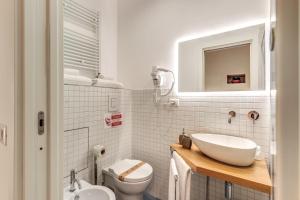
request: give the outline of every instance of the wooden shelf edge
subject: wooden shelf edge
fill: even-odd
[[[234,184],[238,184],[238,185],[256,190],[264,193],[271,194],[272,189],[272,185],[270,177],[268,172],[268,180],[266,180],[266,183],[257,182],[249,179],[249,180],[228,174],[213,170],[197,166],[196,164],[189,159],[184,156],[182,151],[192,151],[194,150],[187,150],[185,149],[183,150],[181,146],[179,150],[178,144],[177,144],[170,145],[170,149],[171,148],[177,152],[186,162],[191,168],[193,172],[201,174],[207,176],[215,178],[221,180],[230,182]],[[221,164],[217,161],[214,161],[219,164]],[[225,164],[224,164],[224,166],[230,166]],[[199,157],[201,156],[199,153]]]
[[[226,178],[224,178],[224,174],[214,171],[198,168],[195,172],[197,173],[204,174],[207,176],[215,178],[221,180],[230,182],[234,184],[238,184],[238,185],[256,190],[260,191],[261,192],[271,194],[272,187],[271,185],[267,185],[252,181],[245,181],[244,179],[236,178],[238,177],[229,176]]]

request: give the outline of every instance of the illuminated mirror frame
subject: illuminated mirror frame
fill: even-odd
[[[177,96],[184,97],[210,96],[266,96],[270,96],[270,58],[269,43],[269,39],[270,25],[270,21],[267,17],[266,19],[261,19],[238,25],[226,27],[221,29],[211,31],[198,34],[193,34],[189,36],[183,37],[177,40],[175,44],[175,49],[174,56],[176,60],[174,62],[176,66],[175,69],[176,82],[175,87],[175,92]],[[183,42],[206,37],[237,30],[253,26],[260,25],[265,23],[265,50],[266,48],[265,55],[265,90],[247,91],[231,91],[209,92],[179,92],[179,61],[178,63],[179,55],[179,44]]]

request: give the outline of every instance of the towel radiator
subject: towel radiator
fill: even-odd
[[[99,12],[94,10],[89,9],[78,3],[71,0],[63,0],[64,20],[64,31],[63,35],[64,41],[63,43],[64,47],[64,67],[76,69],[83,70],[96,76],[100,71],[100,30],[100,21]]]

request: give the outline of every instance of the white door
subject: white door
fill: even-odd
[[[49,74],[49,65],[47,59],[49,53],[47,48],[48,44],[47,35],[48,37],[47,16],[47,0],[23,0],[24,11],[23,16],[24,22],[24,64],[23,68],[24,86],[24,92],[23,96],[24,102],[24,168],[24,200],[48,200],[48,193],[47,189],[48,179],[47,173],[49,164],[48,159],[48,111],[49,107],[47,106],[48,92],[47,82]],[[39,121],[39,113],[43,113],[43,122]],[[44,126],[44,130],[40,132],[39,125]]]
[[[1,199],[6,200],[13,200],[14,196],[14,130],[14,120],[15,116],[14,103],[15,102],[14,95],[14,69],[15,65],[14,58],[14,27],[14,19],[14,1],[1,1],[0,6],[0,28],[1,26],[0,35],[0,128],[2,125],[2,131],[5,125],[7,128],[7,140],[6,142],[0,139],[0,191]]]

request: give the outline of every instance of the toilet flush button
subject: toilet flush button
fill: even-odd
[[[118,96],[112,95],[114,96],[109,96],[109,100],[108,103],[109,101],[108,107],[108,111],[111,112],[116,112],[120,110],[120,97]]]

